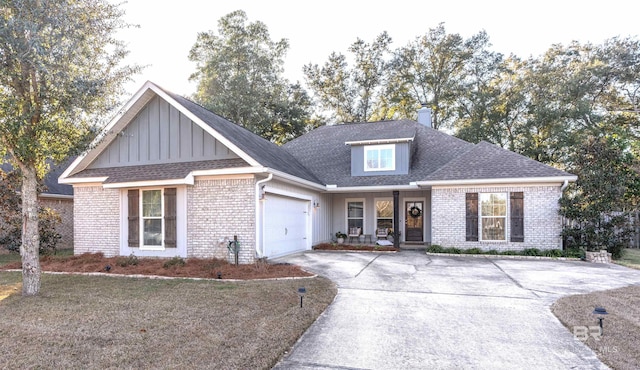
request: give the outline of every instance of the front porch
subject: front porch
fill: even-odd
[[[383,192],[331,194],[331,207],[330,240],[337,243],[336,232],[347,234],[343,243],[358,245],[374,245],[378,239],[391,239],[387,237],[378,237],[379,232],[384,235],[395,236],[401,249],[418,249],[423,248],[431,242],[431,190],[423,190],[419,191],[389,191]]]

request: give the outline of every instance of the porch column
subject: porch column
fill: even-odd
[[[399,227],[400,229],[399,220],[399,191],[393,191],[393,226],[394,224],[393,231],[394,247],[399,249]]]

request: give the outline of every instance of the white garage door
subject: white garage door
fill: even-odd
[[[265,257],[276,257],[305,250],[308,243],[307,235],[308,207],[309,201],[280,196],[270,193],[266,195],[264,218],[264,253]]]

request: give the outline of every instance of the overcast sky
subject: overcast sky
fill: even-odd
[[[195,71],[195,65],[188,61],[188,52],[196,40],[197,33],[217,29],[217,20],[231,12],[240,9],[246,12],[250,22],[259,20],[266,24],[273,40],[288,38],[290,45],[285,62],[285,76],[292,81],[304,82],[302,67],[307,63],[323,64],[332,51],[346,53],[348,46],[359,37],[369,43],[384,30],[393,38],[392,49],[402,46],[443,22],[448,33],[458,33],[467,38],[484,29],[489,34],[493,50],[507,55],[513,53],[523,58],[540,55],[555,43],[567,44],[573,40],[596,43],[615,36],[636,37],[640,34],[640,0],[581,1],[567,0],[508,1],[492,0],[395,0],[377,1],[333,0],[311,1],[297,0],[237,0],[223,1],[201,0],[129,0],[121,6],[126,12],[126,20],[141,27],[122,32],[119,37],[127,42],[131,54],[127,62],[148,66],[127,88],[131,95],[146,81],[150,80],[175,93],[189,95],[195,92],[195,84],[188,82],[189,75]]]

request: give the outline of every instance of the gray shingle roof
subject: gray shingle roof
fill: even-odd
[[[570,174],[486,142],[482,142],[475,145],[410,120],[399,120],[326,126],[320,127],[282,146],[326,184],[334,184],[340,187],[388,185],[407,185],[411,182],[424,181],[478,179],[516,178],[569,176]],[[400,137],[411,131],[415,132],[412,159],[408,175],[365,176],[351,177],[350,146],[343,144],[348,141],[360,141],[368,138],[389,139]]]
[[[423,180],[427,181],[493,179],[539,177],[569,176],[570,174],[550,166],[544,164],[519,154],[509,151],[490,143],[482,141],[469,150],[459,156],[428,176]]]
[[[104,183],[116,183],[146,181],[157,180],[184,179],[190,172],[200,170],[209,170],[231,168],[244,167],[249,165],[244,160],[240,159],[227,159],[223,160],[217,160],[186,162],[146,165],[116,167],[104,168],[86,169],[74,175],[73,178],[104,177],[109,177]]]
[[[340,187],[359,186],[394,185],[407,185],[411,182],[422,180],[450,161],[457,157],[460,153],[471,149],[474,145],[410,120],[399,120],[348,124],[320,127],[285,144],[283,148],[293,155],[325,184],[334,184]],[[350,141],[358,141],[368,137],[374,137],[378,139],[391,139],[405,136],[407,132],[415,132],[415,137],[412,145],[414,149],[409,174],[403,175],[368,176],[351,177],[351,147],[343,143]]]
[[[63,163],[56,165],[50,161],[49,163],[50,169],[43,180],[46,190],[43,192],[47,194],[64,195],[73,195],[73,187],[70,185],[58,183],[58,178],[73,161],[75,156],[64,161]],[[13,168],[10,163],[5,161],[0,165],[1,171],[9,172],[13,170]]]

